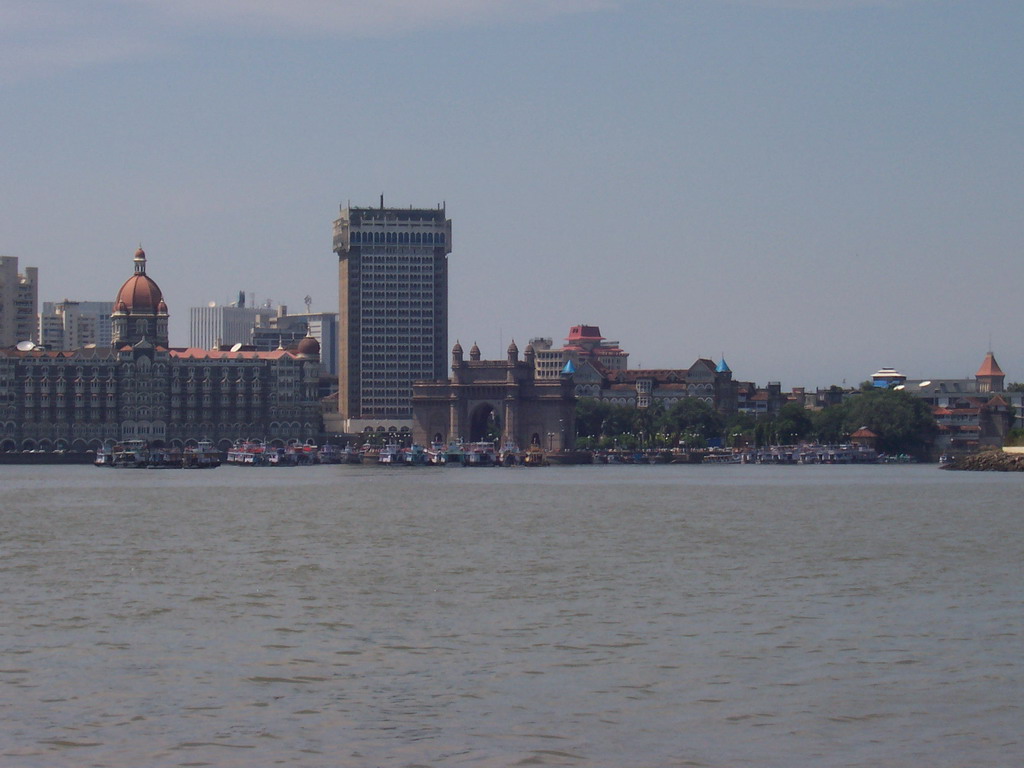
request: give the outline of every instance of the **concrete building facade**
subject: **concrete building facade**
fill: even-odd
[[[196,348],[211,349],[221,346],[231,346],[235,344],[251,345],[253,338],[253,329],[260,323],[261,318],[273,316],[273,310],[242,306],[236,304],[224,305],[214,303],[205,307],[190,307],[190,324],[189,345]]]
[[[435,209],[384,208],[382,196],[380,208],[343,207],[333,225],[333,250],[339,261],[338,367],[339,388],[338,411],[350,434],[372,429],[410,428],[412,421],[413,381],[436,380],[446,377],[448,325],[448,256],[452,246],[451,224],[442,205]]]
[[[44,302],[39,316],[38,343],[45,348],[53,350],[67,350],[94,345],[108,348],[112,342],[112,324],[111,317],[114,306],[113,302],[96,301],[74,301],[66,299],[60,302]]]
[[[24,341],[38,342],[38,269],[34,267],[27,267],[22,274],[18,270],[18,257],[0,256],[0,347],[12,346]]]

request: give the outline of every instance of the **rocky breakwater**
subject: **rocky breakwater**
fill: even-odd
[[[1024,454],[1018,453],[1007,453],[997,450],[991,450],[963,456],[941,465],[943,469],[975,471],[1024,471]]]

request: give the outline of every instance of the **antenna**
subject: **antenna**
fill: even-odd
[[[307,315],[310,311],[312,301],[312,297],[309,295],[305,295],[304,302],[306,307]]]

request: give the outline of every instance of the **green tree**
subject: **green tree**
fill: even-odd
[[[705,440],[721,436],[724,424],[720,415],[715,411],[711,405],[702,400],[695,398],[684,398],[673,405],[665,415],[664,424],[665,431],[674,435],[679,439],[687,435],[699,436]]]
[[[752,414],[744,413],[736,413],[727,421],[724,431],[727,445],[731,447],[738,447],[753,444],[755,440],[756,419]]]
[[[578,398],[575,411],[576,431],[578,437],[600,438],[605,433],[606,421],[611,409],[611,405],[590,397]]]
[[[775,418],[775,433],[779,443],[789,445],[797,443],[808,435],[812,433],[813,427],[811,416],[801,403],[791,402],[782,406]]]
[[[906,453],[921,456],[925,455],[937,432],[938,428],[930,409],[924,401],[904,391],[874,388],[869,390],[863,390],[845,403],[846,412],[843,424],[846,434],[851,434],[862,427],[866,427],[878,435],[878,449],[888,453]]]
[[[832,444],[844,442],[848,437],[849,433],[845,431],[844,425],[847,414],[846,402],[834,405],[828,406],[812,414],[813,433],[821,443]]]

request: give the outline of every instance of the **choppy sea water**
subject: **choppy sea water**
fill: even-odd
[[[0,467],[0,766],[1014,766],[1024,762],[1021,662],[1024,589],[1023,474],[945,473],[932,466],[826,467],[684,466],[511,469],[327,467],[140,472],[78,467]]]

